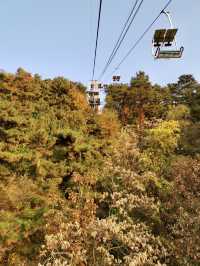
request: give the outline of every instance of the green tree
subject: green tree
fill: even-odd
[[[170,90],[172,97],[173,104],[177,105],[178,104],[182,104],[186,105],[190,108],[191,118],[194,121],[200,121],[200,85],[195,79],[192,75],[184,75],[180,76],[177,82],[178,83],[169,84],[168,86]]]
[[[144,141],[143,151],[140,160],[142,169],[149,170],[161,176],[162,176],[167,174],[172,160],[179,143],[180,135],[181,132],[179,122],[175,121],[163,121],[153,128],[146,131],[146,135]]]
[[[153,118],[160,118],[166,115],[167,110],[169,102],[169,95],[168,90],[157,85],[153,86],[149,80],[149,77],[145,73],[140,71],[131,80],[130,85],[126,84],[112,85],[108,87],[107,92],[106,103],[106,107],[116,110],[118,114],[120,119],[124,125],[127,124],[137,123],[142,131],[144,126],[145,118],[150,120]]]
[[[114,85],[110,85],[106,90],[107,95],[106,98],[106,108],[108,108],[116,111],[119,117],[123,124],[125,124],[129,122],[132,116],[132,115],[129,109],[130,109],[129,98],[130,93],[129,86],[126,84],[112,84]]]

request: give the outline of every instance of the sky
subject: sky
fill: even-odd
[[[82,82],[87,85],[91,79],[95,44],[99,0],[56,0],[2,0],[0,3],[1,14],[0,19],[1,30],[0,39],[0,68],[8,72],[16,72],[17,68],[21,67],[32,73],[38,73],[44,78],[52,78],[58,76],[63,76],[69,79]],[[173,0],[168,9],[172,15],[174,26],[179,28],[177,37],[178,45],[185,47],[184,55],[182,59],[178,60],[154,60],[151,53],[151,43],[155,28],[168,27],[168,22],[164,16],[161,17],[130,56],[124,63],[116,74],[122,75],[122,82],[129,82],[131,77],[135,75],[139,70],[145,71],[149,75],[152,82],[164,85],[171,82],[175,82],[180,75],[189,73],[193,74],[196,79],[200,81],[200,29],[199,25],[200,0]],[[103,0],[102,13],[95,77],[97,79],[103,69],[135,0]],[[122,46],[113,63],[105,75],[103,82],[107,83],[111,82],[113,70],[127,52],[165,5],[168,0],[144,0],[144,3]]]

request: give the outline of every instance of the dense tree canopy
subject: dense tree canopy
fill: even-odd
[[[41,265],[102,266],[112,265],[139,266],[146,265],[198,266],[200,259],[200,204],[199,200],[200,192],[200,85],[192,75],[182,75],[177,82],[163,87],[151,83],[149,77],[141,71],[131,78],[130,84],[110,84],[107,89],[106,105],[102,113],[96,113],[88,104],[84,85],[60,77],[44,80],[37,74],[33,76],[20,67],[15,74],[0,72],[0,254],[0,265],[23,266]]]
[[[117,111],[120,119],[124,124],[131,123],[137,120],[139,124],[143,125],[145,117],[147,117],[150,119],[154,117],[160,118],[164,116],[167,109],[167,104],[169,101],[170,96],[168,94],[168,90],[164,90],[164,89],[157,85],[152,85],[150,81],[148,76],[143,72],[138,72],[135,77],[131,78],[130,84],[110,85],[107,90],[107,107],[111,108]]]

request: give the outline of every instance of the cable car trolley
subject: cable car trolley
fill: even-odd
[[[159,29],[155,31],[152,43],[152,53],[155,59],[170,59],[181,58],[184,50],[184,46],[179,49],[178,50],[176,39],[176,35],[178,31],[178,29],[174,27],[171,18],[170,13],[163,10],[162,13],[167,16],[168,19],[170,24],[170,28],[168,29]]]
[[[120,82],[121,76],[117,75],[116,75],[114,76],[113,76],[112,80],[113,78],[113,82]]]

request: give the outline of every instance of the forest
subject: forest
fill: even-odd
[[[200,260],[200,84],[192,74],[183,74],[176,82],[161,86],[153,83],[146,73],[139,71],[131,76],[129,84],[117,83],[108,85],[106,89],[106,103],[101,113],[97,113],[89,106],[86,93],[87,89],[83,84],[60,77],[45,80],[38,74],[33,75],[20,67],[15,74],[0,72],[0,265],[17,266],[110,266],[162,266],[200,266]]]

